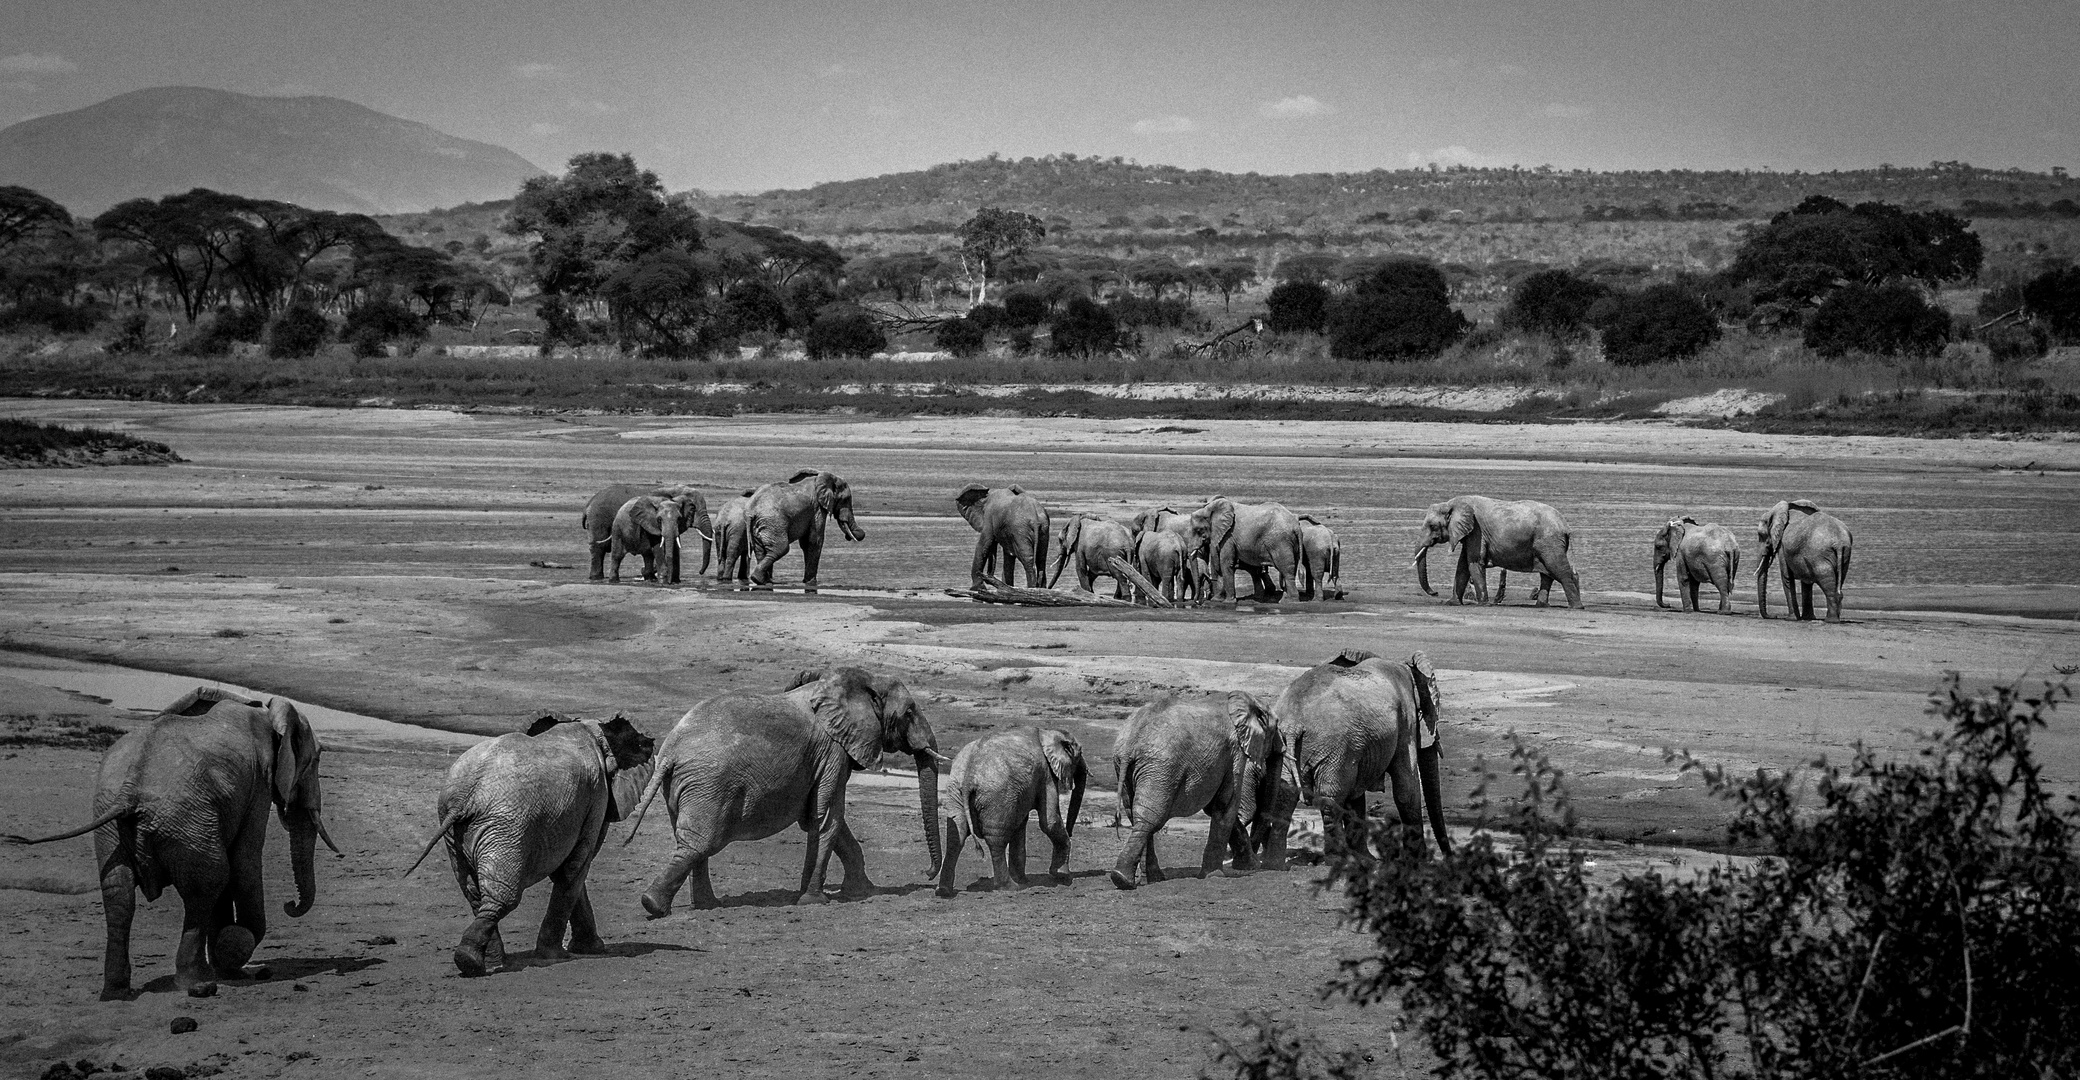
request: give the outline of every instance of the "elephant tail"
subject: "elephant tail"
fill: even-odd
[[[1836,568],[1836,583],[1837,593],[1845,585],[1852,553],[1852,549],[1845,545],[1837,549],[1835,562]]]
[[[91,833],[105,825],[136,812],[135,805],[121,805],[101,815],[87,825],[67,832],[39,838],[31,838],[10,834],[0,837],[0,842],[16,845],[36,845],[73,838]]]
[[[970,786],[962,795],[960,802],[960,811],[965,819],[963,824],[969,837],[973,841],[977,852],[986,856],[987,852],[978,827],[979,815],[974,802],[977,792]]]
[[[463,823],[464,811],[459,808],[447,816],[429,838],[414,862],[401,877],[409,877],[430,853],[438,842],[449,835]]]
[[[628,846],[634,839],[641,826],[651,804],[663,786],[668,775],[671,771],[671,763],[669,759],[658,763],[654,757],[656,764],[646,785],[631,826],[622,846]]]
[[[1118,778],[1117,793],[1117,816],[1124,822],[1131,824],[1133,817],[1135,778],[1135,759],[1128,759],[1123,762],[1115,758],[1115,770]]]

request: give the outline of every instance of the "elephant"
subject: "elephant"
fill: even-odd
[[[810,835],[797,903],[823,903],[827,864],[834,851],[844,867],[843,895],[852,899],[872,893],[860,845],[844,819],[848,775],[879,763],[884,753],[908,753],[917,765],[923,827],[932,862],[926,877],[937,877],[941,861],[937,764],[943,761],[928,722],[902,682],[850,666],[800,672],[779,695],[727,693],[698,702],[665,737],[643,795],[631,841],[653,799],[662,791],[675,835],[675,853],[642,893],[641,904],[652,919],[669,915],[675,894],[690,875],[695,908],[716,906],[707,861],[732,841],[763,839],[794,823]]]
[[[1148,535],[1157,531],[1178,537],[1181,563],[1178,573],[1178,589],[1174,595],[1166,591],[1166,599],[1203,603],[1212,577],[1205,569],[1209,524],[1208,516],[1203,512],[1186,514],[1165,507],[1145,510],[1135,516],[1132,529],[1136,542],[1137,558],[1147,555],[1144,549]],[[1153,579],[1157,576],[1147,568],[1144,558],[1143,573]]]
[[[1114,598],[1126,599],[1128,583],[1117,579],[1109,565],[1109,558],[1117,557],[1131,564],[1136,553],[1132,533],[1119,522],[1089,514],[1082,514],[1070,519],[1057,539],[1058,552],[1048,587],[1052,588],[1073,555],[1080,587],[1090,592],[1098,575],[1115,577]]]
[[[746,528],[746,515],[754,489],[744,489],[739,495],[720,504],[713,516],[713,543],[716,555],[716,571],[718,583],[733,580],[742,583],[749,581],[749,543]]]
[[[1302,557],[1299,518],[1279,503],[1242,504],[1226,496],[1214,496],[1202,509],[1208,523],[1208,548],[1217,600],[1236,601],[1232,578],[1237,567],[1247,570],[1253,581],[1253,599],[1259,602],[1280,602],[1295,578]],[[1274,589],[1270,576],[1274,570],[1278,578]]]
[[[1135,534],[1134,566],[1154,585],[1165,600],[1175,603],[1182,599],[1189,600],[1194,592],[1190,559],[1184,540],[1174,532],[1152,530]]]
[[[436,804],[441,821],[406,874],[410,876],[438,843],[445,840],[455,877],[474,916],[452,954],[459,973],[470,978],[504,966],[506,957],[498,923],[518,906],[523,891],[547,877],[554,885],[537,937],[537,959],[555,960],[605,951],[586,889],[586,877],[609,824],[622,816],[612,789],[617,773],[641,768],[651,760],[655,742],[619,714],[605,722],[578,720],[552,713],[538,718],[524,733],[514,732],[475,744],[453,762]],[[563,949],[566,929],[570,931],[570,950]]]
[[[1340,585],[1340,544],[1333,530],[1312,516],[1300,515],[1298,519],[1301,525],[1300,600],[1305,601],[1319,597],[1324,600],[1340,600],[1346,596]]]
[[[802,547],[805,587],[816,587],[827,519],[835,519],[847,540],[860,542],[867,534],[855,522],[852,493],[847,482],[832,472],[802,469],[787,481],[766,484],[752,492],[746,511],[746,531],[751,553],[758,558],[749,578],[754,585],[771,586],[774,566],[794,542]]]
[[[707,538],[711,536],[713,528],[704,496],[693,487],[681,485],[614,484],[601,489],[587,504],[581,516],[581,526],[589,532],[590,580],[597,581],[605,579],[604,561],[611,548],[614,522],[619,510],[632,498],[648,494],[679,503],[682,527],[697,531],[703,538],[701,573],[706,572],[710,554]]]
[[[943,899],[958,895],[953,883],[961,849],[971,835],[987,850],[997,890],[1022,889],[1027,887],[1025,837],[1029,815],[1039,812],[1041,829],[1053,846],[1050,877],[1064,883],[1071,839],[1087,785],[1088,772],[1081,746],[1063,730],[1022,727],[989,735],[965,745],[954,757],[950,769],[953,807],[945,813],[945,841],[936,894]],[[1064,817],[1059,800],[1066,789],[1070,801]]]
[[[1051,532],[1051,517],[1039,500],[1016,485],[996,490],[978,483],[968,485],[954,496],[958,511],[979,534],[971,566],[971,589],[981,589],[984,575],[992,570],[999,550],[1003,557],[1003,582],[1013,585],[1016,566],[1025,568],[1027,584],[1033,588],[1044,588],[1047,548]]]
[[[680,580],[680,537],[684,529],[681,504],[675,500],[652,495],[642,495],[629,499],[616,513],[611,530],[609,582],[619,583],[622,560],[630,553],[639,554],[643,561],[642,579],[665,584],[678,584]]]
[[[1244,874],[1258,866],[1250,836],[1277,802],[1283,754],[1279,731],[1271,713],[1253,695],[1238,691],[1216,698],[1190,701],[1171,694],[1140,707],[1128,720],[1116,743],[1113,762],[1118,784],[1119,817],[1129,828],[1109,877],[1116,889],[1134,889],[1136,868],[1144,865],[1147,882],[1165,881],[1152,839],[1168,820],[1204,811],[1212,820],[1200,867],[1204,876],[1222,872],[1223,851],[1232,851],[1234,864],[1227,874]]]
[[[1427,810],[1431,831],[1440,849],[1448,855],[1452,846],[1444,823],[1439,782],[1441,751],[1437,728],[1439,696],[1434,669],[1426,655],[1418,651],[1406,661],[1390,661],[1367,651],[1350,650],[1299,675],[1287,686],[1271,709],[1276,728],[1285,741],[1286,766],[1302,800],[1322,810],[1326,850],[1336,851],[1340,842],[1361,858],[1366,857],[1362,830],[1355,838],[1347,831],[1366,818],[1366,792],[1385,790],[1388,781],[1411,853],[1423,853],[1422,811]],[[1266,864],[1283,865],[1290,815],[1283,800],[1276,809],[1285,817],[1273,820],[1264,832]]]
[[[101,759],[93,804],[94,820],[81,828],[39,839],[9,836],[12,843],[39,844],[94,833],[106,927],[102,1000],[128,1000],[131,994],[130,934],[137,890],[152,903],[170,883],[182,899],[185,916],[176,956],[176,985],[197,998],[215,994],[218,979],[238,978],[267,929],[261,862],[270,802],[288,834],[297,899],[284,905],[285,914],[299,918],[311,909],[316,896],[314,857],[317,839],[339,853],[322,822],[319,765],[322,749],[309,724],[290,701],[277,697],[263,704],[220,689],[201,686],[117,740]]]
[[[1768,575],[1773,561],[1781,558],[1781,579],[1785,600],[1795,619],[1812,620],[1812,589],[1818,583],[1826,598],[1825,622],[1842,622],[1842,591],[1850,565],[1852,550],[1852,534],[1844,522],[1803,499],[1777,502],[1759,524],[1757,534],[1763,548],[1757,577],[1758,615],[1767,620]],[[1802,586],[1802,600],[1794,594],[1794,586]]]
[[[1719,614],[1731,613],[1731,599],[1740,557],[1738,542],[1733,531],[1721,525],[1700,523],[1688,516],[1672,519],[1656,533],[1654,544],[1655,603],[1658,608],[1666,608],[1663,593],[1666,566],[1674,561],[1680,610],[1687,612],[1701,610],[1699,591],[1702,582],[1710,581],[1719,591]]]
[[[1540,573],[1540,583],[1533,596],[1536,606],[1546,606],[1554,580],[1564,588],[1570,608],[1582,609],[1578,578],[1568,559],[1571,536],[1556,510],[1547,504],[1530,500],[1504,502],[1481,496],[1463,496],[1428,506],[1423,525],[1426,535],[1413,560],[1424,592],[1438,595],[1428,582],[1427,553],[1432,546],[1449,543],[1459,547],[1452,603],[1463,603],[1469,579],[1475,584],[1477,603],[1486,604],[1485,567],[1496,566],[1504,571],[1495,599],[1499,604],[1509,571]]]

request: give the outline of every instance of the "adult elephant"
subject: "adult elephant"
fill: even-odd
[[[1079,586],[1089,592],[1100,575],[1115,577],[1114,597],[1125,599],[1129,583],[1117,579],[1108,561],[1115,556],[1131,564],[1136,553],[1132,533],[1119,522],[1089,514],[1079,514],[1068,521],[1057,541],[1057,560],[1047,583],[1051,589],[1072,558],[1075,562]]]
[[[614,522],[619,510],[633,497],[648,495],[669,499],[679,504],[681,521],[684,526],[703,534],[701,573],[705,573],[710,555],[709,545],[706,540],[713,528],[705,498],[697,489],[687,485],[625,484],[608,485],[592,497],[581,514],[581,525],[589,535],[589,580],[599,581],[605,578],[604,562],[611,548]]]
[[[643,562],[642,579],[663,584],[678,584],[680,580],[680,557],[681,535],[685,528],[681,503],[673,499],[652,495],[631,497],[616,513],[611,532],[609,582],[619,583],[622,561],[629,554],[637,554]]]
[[[1137,570],[1154,585],[1165,600],[1175,603],[1181,600],[1189,601],[1194,594],[1192,564],[1184,541],[1175,533],[1157,530],[1134,533],[1134,564]]]
[[[753,491],[746,509],[746,529],[750,551],[758,560],[749,577],[753,585],[770,586],[774,567],[793,543],[801,546],[804,563],[804,586],[816,586],[827,518],[836,520],[844,536],[851,541],[863,540],[866,532],[854,521],[853,498],[847,481],[828,471],[802,470],[783,482],[769,483]]]
[[[1538,572],[1541,581],[1533,596],[1537,606],[1546,606],[1554,580],[1563,586],[1570,608],[1582,609],[1578,578],[1568,559],[1571,536],[1557,511],[1548,504],[1530,500],[1505,502],[1481,496],[1463,496],[1429,506],[1423,524],[1426,537],[1414,560],[1422,589],[1431,596],[1438,595],[1428,582],[1427,553],[1431,547],[1447,543],[1458,546],[1452,603],[1463,603],[1469,579],[1476,585],[1476,603],[1486,604],[1485,567],[1498,567],[1505,571],[1495,597],[1499,603],[1508,571]]]
[[[997,554],[1002,554],[1003,582],[1014,585],[1015,567],[1024,567],[1028,587],[1044,588],[1047,548],[1051,532],[1051,518],[1041,502],[1018,486],[994,489],[978,483],[965,486],[953,499],[961,515],[979,534],[971,565],[971,589],[982,589],[983,577],[997,562]]]
[[[1027,885],[1025,836],[1029,817],[1038,812],[1041,831],[1052,843],[1050,876],[1060,883],[1069,880],[1064,871],[1087,783],[1087,769],[1080,744],[1064,731],[1026,726],[992,734],[968,743],[954,756],[949,775],[954,804],[945,814],[945,842],[936,895],[949,899],[958,893],[953,884],[960,852],[971,835],[988,850],[996,890],[1021,889]],[[1066,791],[1069,800],[1066,816],[1059,802]]]
[[[1334,851],[1339,840],[1362,855],[1364,840],[1345,831],[1365,821],[1367,792],[1385,790],[1388,783],[1411,850],[1421,853],[1423,811],[1427,809],[1431,831],[1441,851],[1452,850],[1441,808],[1439,737],[1437,727],[1439,699],[1433,667],[1425,654],[1417,652],[1406,661],[1391,661],[1365,651],[1350,650],[1299,675],[1284,691],[1271,709],[1301,800],[1322,810],[1326,847]],[[1267,865],[1283,865],[1289,819],[1273,821],[1265,833]]]
[[[205,686],[192,691],[115,742],[102,757],[93,804],[94,821],[76,830],[35,840],[10,836],[10,842],[34,845],[94,833],[106,927],[102,1001],[131,997],[130,933],[137,890],[152,902],[171,884],[184,904],[183,926],[176,956],[176,984],[197,998],[215,993],[217,978],[237,978],[267,930],[261,861],[270,802],[289,836],[297,898],[283,907],[292,918],[306,914],[315,900],[314,850],[318,838],[338,853],[322,822],[319,762],[322,747],[294,704],[277,697],[264,704]]]
[[[1235,874],[1257,866],[1249,834],[1276,803],[1283,754],[1279,731],[1271,713],[1251,694],[1232,692],[1217,698],[1190,701],[1172,694],[1140,707],[1128,720],[1117,741],[1113,761],[1118,784],[1119,817],[1129,826],[1109,878],[1117,889],[1134,889],[1137,866],[1144,868],[1147,882],[1165,881],[1152,839],[1168,820],[1204,811],[1212,820],[1201,863],[1202,875],[1222,871],[1223,851],[1232,851]]]
[[[1758,616],[1767,620],[1768,575],[1773,561],[1781,560],[1781,580],[1786,604],[1796,620],[1813,619],[1812,590],[1817,583],[1826,597],[1826,622],[1841,622],[1842,592],[1850,564],[1853,544],[1851,532],[1844,522],[1803,499],[1777,502],[1760,522],[1757,533],[1763,549],[1757,576]],[[1802,586],[1802,596],[1794,593]]]
[[[1132,528],[1138,547],[1150,532],[1163,532],[1177,537],[1183,554],[1183,568],[1180,574],[1179,597],[1197,603],[1203,602],[1210,587],[1210,574],[1204,571],[1207,563],[1209,516],[1203,511],[1185,513],[1164,507],[1141,511],[1136,515]]]
[[[548,877],[554,886],[537,936],[536,958],[553,960],[606,951],[586,889],[587,874],[609,824],[622,816],[613,794],[614,776],[650,762],[655,742],[619,715],[605,722],[575,720],[550,713],[536,720],[524,733],[511,733],[473,745],[452,764],[436,805],[440,823],[406,874],[412,873],[438,843],[445,840],[456,880],[474,916],[452,954],[460,974],[473,977],[504,966],[506,957],[498,923],[518,906],[524,890]],[[570,950],[562,947],[567,928],[570,932]]]
[[[1333,530],[1312,516],[1300,515],[1298,519],[1301,527],[1300,600],[1305,601],[1319,597],[1324,600],[1341,600],[1346,595],[1340,586],[1340,543]]]
[[[635,823],[661,791],[674,829],[675,853],[642,895],[641,904],[652,918],[669,914],[676,892],[691,876],[694,907],[716,905],[707,861],[730,842],[765,838],[794,823],[810,836],[797,903],[822,903],[827,864],[834,851],[844,867],[843,895],[854,898],[871,893],[860,845],[845,822],[845,797],[850,773],[877,765],[885,752],[909,754],[916,762],[924,830],[933,865],[926,876],[936,878],[941,859],[937,764],[941,760],[930,726],[902,682],[850,666],[800,672],[781,695],[727,693],[699,702],[665,735]]]
[[[1688,516],[1672,519],[1656,533],[1653,545],[1656,607],[1667,608],[1663,595],[1666,566],[1674,561],[1680,608],[1684,613],[1700,610],[1700,584],[1709,580],[1719,592],[1719,614],[1731,613],[1731,598],[1740,558],[1738,542],[1733,532],[1725,526],[1699,522]]]
[[[748,581],[750,564],[747,525],[748,506],[755,489],[746,489],[738,495],[720,504],[713,514],[714,531],[712,539],[716,555],[716,574],[718,583],[733,580],[743,584]]]
[[[1253,599],[1262,602],[1280,602],[1296,576],[1301,556],[1300,522],[1286,507],[1274,502],[1251,504],[1240,503],[1226,496],[1214,496],[1202,509],[1208,523],[1208,553],[1216,591],[1215,600],[1235,601],[1233,574],[1238,568],[1246,570],[1253,580]],[[1277,575],[1275,588],[1270,578],[1273,572]]]

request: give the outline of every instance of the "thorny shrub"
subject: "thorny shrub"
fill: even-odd
[[[1444,859],[1377,858],[1349,849],[1331,852],[1331,880],[1347,890],[1347,919],[1374,940],[1373,955],[1347,962],[1323,991],[1366,1005],[1395,998],[1449,1077],[2076,1077],[2080,1064],[2080,801],[2048,790],[2031,743],[2070,688],[2059,683],[2030,698],[2014,686],[1968,695],[1953,674],[1929,709],[1946,724],[1911,758],[1884,761],[1860,743],[1849,763],[1739,778],[1684,753],[1669,756],[1734,807],[1729,840],[1769,853],[1676,878],[1650,870],[1603,885],[1591,880],[1559,770],[1518,741],[1511,756],[1525,796],[1499,815],[1481,791],[1483,828]],[[1234,1042],[1215,1036],[1213,1069],[1243,1078],[1359,1076],[1351,1054],[1325,1052],[1277,1021],[1252,1016],[1255,1031]],[[1370,823],[1369,847],[1398,852],[1400,825]]]

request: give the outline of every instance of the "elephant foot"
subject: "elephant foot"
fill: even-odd
[[[941,899],[954,899],[958,894],[958,890],[951,887],[942,885],[935,888],[935,895]]]
[[[1050,879],[1054,884],[1061,885],[1068,885],[1073,883],[1073,876],[1064,870],[1052,870],[1049,874]]]
[[[1260,860],[1256,869],[1263,871],[1278,872],[1290,871],[1290,866],[1284,858]]]
[[[202,975],[184,973],[176,975],[176,985],[187,993],[187,997],[204,998],[215,996],[219,987],[215,979]]]
[[[247,928],[235,925],[220,928],[212,943],[211,954],[212,965],[219,977],[229,979],[243,977],[245,966],[257,946],[257,940]]]
[[[863,882],[857,885],[848,880],[841,887],[839,894],[841,900],[853,901],[867,899],[879,894],[881,890],[870,881]]]
[[[997,891],[1021,892],[1029,889],[1029,882],[1022,878],[1011,878],[1006,881],[997,883],[996,887]]]
[[[1108,878],[1115,888],[1124,891],[1131,891],[1137,887],[1131,875],[1123,873],[1115,869],[1108,872]]]
[[[105,983],[99,995],[99,1001],[126,1001],[133,1000],[136,995],[128,983],[116,984]]]
[[[602,938],[594,937],[581,939],[574,937],[569,949],[571,953],[581,955],[605,955],[608,951],[607,945]]]
[[[453,961],[460,974],[465,977],[480,977],[486,973],[487,967],[483,950],[473,945],[466,943],[457,945],[453,953]]]
[[[796,906],[805,906],[822,905],[830,902],[820,889],[812,889],[801,894],[796,901]]]
[[[671,904],[669,899],[658,897],[646,892],[639,899],[648,919],[659,919],[668,916],[671,912]]]
[[[563,962],[572,959],[572,953],[563,947],[560,942],[546,943],[538,941],[535,953],[535,958],[538,962],[551,963]]]
[[[1149,867],[1145,874],[1145,879],[1148,884],[1154,884],[1163,882],[1167,880],[1169,875],[1162,871],[1153,867]]]

